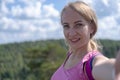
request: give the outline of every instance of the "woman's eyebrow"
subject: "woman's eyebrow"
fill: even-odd
[[[83,21],[79,20],[74,22],[75,24]]]
[[[74,24],[81,22],[83,21],[79,20],[77,21],[75,21]],[[65,22],[63,23],[61,24],[63,25],[67,25],[69,23]]]

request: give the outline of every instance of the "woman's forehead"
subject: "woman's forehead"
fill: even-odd
[[[76,11],[70,8],[68,8],[64,10],[61,16],[61,18],[62,22],[66,22],[71,20],[74,21],[84,21],[85,20],[83,16],[81,15]]]

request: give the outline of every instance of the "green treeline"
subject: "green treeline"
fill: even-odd
[[[5,44],[1,44],[0,47],[0,80],[50,80],[50,78],[53,73],[62,63],[63,62],[67,52],[67,48],[65,44],[63,39],[59,40],[49,40],[43,41],[27,42],[17,43]],[[102,53],[106,56],[110,58],[111,58],[115,57],[117,52],[120,48],[120,41],[104,40],[99,40],[103,47]]]

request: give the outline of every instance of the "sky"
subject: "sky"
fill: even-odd
[[[32,41],[40,40],[53,39],[59,39],[64,38],[63,32],[62,31],[62,27],[60,23],[60,13],[63,7],[68,3],[77,0],[0,0],[0,44],[17,42]],[[98,31],[96,35],[95,34],[95,38],[100,39],[105,39],[120,40],[120,0],[80,0],[87,3],[93,8],[96,13],[98,20]]]

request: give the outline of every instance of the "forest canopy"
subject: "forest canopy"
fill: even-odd
[[[48,40],[44,41],[26,42],[17,43],[1,44],[0,47],[0,80],[50,80],[50,78],[53,73],[60,65],[64,60],[67,52],[67,47],[63,39],[59,39],[61,40]],[[114,58],[115,57],[117,52],[120,48],[120,41],[106,40],[99,40],[100,44],[101,42],[102,48],[103,48],[101,52],[106,56],[110,58]]]

